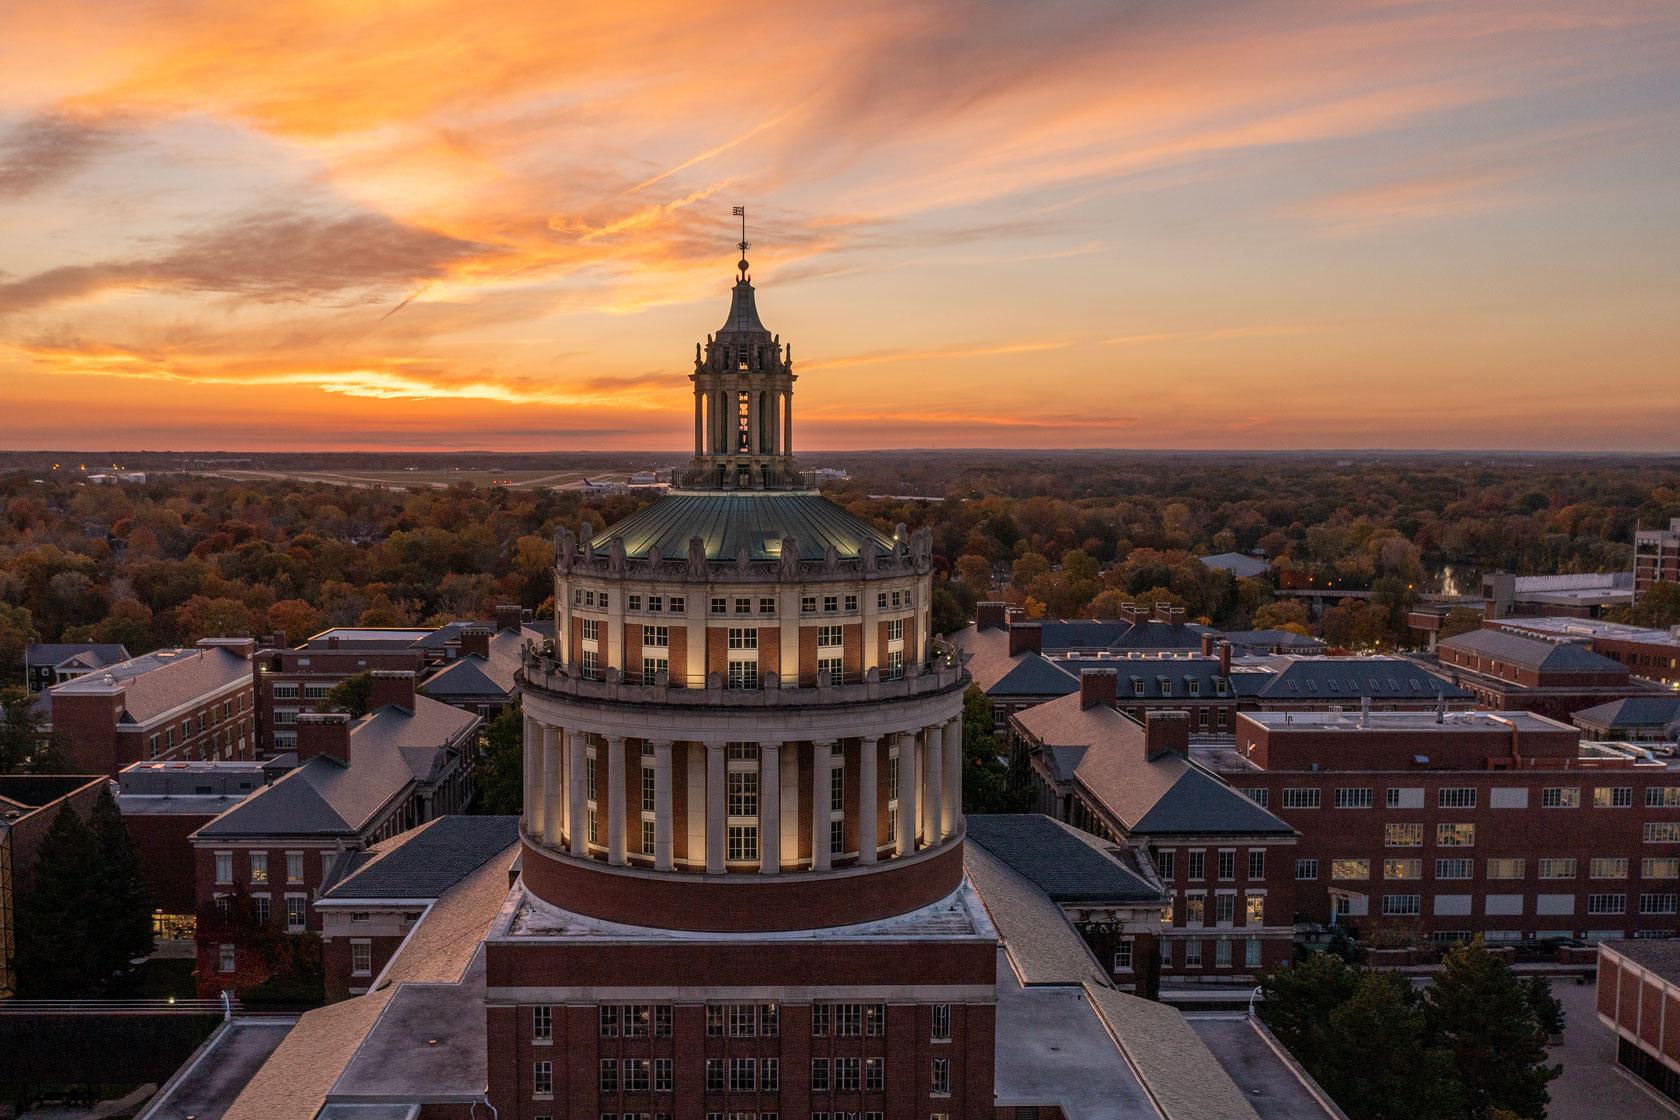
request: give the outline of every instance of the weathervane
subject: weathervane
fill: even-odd
[[[741,218],[741,239],[739,243],[741,258],[737,264],[742,276],[745,280],[749,264],[746,254],[750,244],[746,235],[746,211],[744,206],[733,206],[733,215]]]

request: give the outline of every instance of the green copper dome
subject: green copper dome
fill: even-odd
[[[663,558],[671,561],[687,555],[690,538],[701,538],[708,561],[735,561],[744,545],[753,561],[779,559],[782,539],[792,537],[803,560],[822,560],[831,546],[841,560],[857,560],[867,542],[876,542],[879,555],[891,555],[895,538],[814,492],[759,492],[675,491],[647,508],[596,534],[592,539],[593,548],[605,551],[614,535],[622,538],[628,559],[645,559],[656,547]]]

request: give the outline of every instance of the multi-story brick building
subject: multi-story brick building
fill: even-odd
[[[439,815],[462,812],[471,794],[471,759],[479,718],[415,693],[412,673],[374,673],[372,711],[354,722],[344,713],[312,713],[298,717],[297,768],[247,797],[192,834],[198,911],[199,988],[206,993],[247,986],[266,978],[261,960],[228,931],[240,929],[245,915],[228,914],[232,899],[244,897],[255,925],[296,933],[321,930],[320,918],[311,904],[344,856],[399,834]]]
[[[1567,722],[1575,711],[1624,698],[1665,694],[1668,690],[1654,682],[1634,677],[1626,665],[1577,643],[1547,640],[1495,625],[1449,637],[1438,643],[1436,671],[1444,678],[1474,694],[1480,708],[1498,711],[1526,710]]]
[[[1570,721],[1582,730],[1585,738],[1599,741],[1646,742],[1673,743],[1680,739],[1680,695],[1628,698],[1576,711]]]
[[[1657,582],[1680,582],[1680,518],[1673,518],[1666,529],[1641,529],[1635,532],[1634,549],[1634,583],[1636,596],[1642,594]]]
[[[49,689],[52,730],[64,743],[77,769],[115,777],[123,767],[141,760],[204,759],[243,759],[253,757],[255,730],[252,658],[256,643],[250,638],[205,638],[195,648],[162,650],[111,665]]]
[[[1181,711],[1150,710],[1143,724],[1111,707],[1112,670],[1087,668],[1082,675],[1083,691],[1017,714],[1010,719],[1011,749],[1025,756],[1039,811],[1135,851],[1169,896],[1170,921],[1158,931],[1161,975],[1177,980],[1246,976],[1289,960],[1293,947],[1294,883],[1288,874],[1296,838],[1292,828],[1191,759],[1189,714]]]
[[[1659,629],[1598,620],[1523,617],[1491,620],[1484,627],[1506,630],[1553,643],[1582,645],[1627,667],[1631,675],[1680,686],[1680,627]]]
[[[1680,941],[1666,940],[1605,941],[1599,945],[1596,984],[1596,1010],[1598,1019],[1615,1033],[1617,1063],[1680,1106]]]
[[[1195,753],[1209,769],[1285,822],[1299,837],[1278,875],[1290,878],[1298,919],[1451,941],[1479,934],[1494,941],[1672,935],[1680,925],[1680,766],[1606,744],[1581,744],[1578,730],[1531,712],[1242,713],[1234,748],[1200,747]]]

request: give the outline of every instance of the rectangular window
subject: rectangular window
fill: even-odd
[[[1383,896],[1381,910],[1383,916],[1417,916],[1421,914],[1421,896],[1414,894],[1390,894]]]
[[[669,602],[668,611],[671,613],[684,613],[686,609],[685,604],[685,597],[681,596],[671,596]]]
[[[1631,807],[1633,803],[1632,787],[1595,787],[1593,791],[1593,804],[1595,808],[1612,808]]]
[[[650,1004],[630,1004],[623,1006],[621,1013],[623,1021],[625,1037],[647,1037],[649,1029]]]
[[[843,641],[842,634],[843,628],[839,625],[822,625],[817,628],[817,646],[826,648],[840,647]]]
[[[1614,858],[1602,857],[1591,859],[1589,863],[1589,878],[1596,879],[1624,879],[1628,877],[1629,861],[1625,858]]]
[[[845,683],[844,664],[843,657],[819,657],[817,661],[817,672],[822,673],[827,673],[831,684],[840,684]]]
[[[551,1061],[536,1061],[533,1065],[533,1094],[546,1096],[553,1093],[553,1069]]]
[[[904,634],[904,619],[895,619],[887,621],[887,638],[889,642],[896,641],[902,641]]]
[[[673,1058],[656,1058],[653,1062],[653,1083],[652,1087],[654,1092],[673,1092]]]
[[[1680,842],[1680,822],[1646,822],[1643,827],[1643,838],[1645,843],[1671,843]]]
[[[812,1007],[812,1037],[826,1037],[830,1034],[831,1009],[830,1005],[823,1003],[814,1003]]]
[[[727,684],[730,689],[753,689],[759,687],[758,664],[754,661],[730,661],[728,665],[728,673]]]
[[[1642,860],[1641,874],[1644,879],[1680,879],[1680,858],[1672,857],[1653,857]]]
[[[935,1041],[948,1041],[951,1037],[951,1017],[949,1004],[934,1004],[931,1013],[932,1018],[931,1039]]]
[[[739,597],[734,600],[734,614],[743,615],[752,613],[752,602],[750,598],[743,597]]]
[[[934,1059],[932,1063],[931,1091],[934,1096],[948,1096],[950,1092],[950,1064],[948,1059]]]
[[[1383,864],[1383,878],[1389,880],[1415,880],[1421,878],[1422,861],[1418,859],[1384,859]]]
[[[704,1075],[705,1091],[712,1092],[721,1092],[725,1090],[726,1084],[726,1068],[724,1059],[715,1057],[709,1057],[704,1060]]]
[[[802,613],[815,613],[817,608],[817,600],[815,596],[803,596],[801,600],[801,609]]]
[[[651,1087],[651,1061],[647,1058],[622,1060],[621,1072],[624,1091],[630,1093],[648,1092]]]
[[[1252,926],[1264,925],[1264,910],[1265,896],[1261,894],[1248,894],[1245,898],[1245,924]]]
[[[288,884],[301,884],[304,880],[304,856],[302,852],[286,852],[286,875]]]
[[[1256,804],[1262,807],[1267,807],[1269,802],[1269,790],[1265,787],[1243,787],[1240,792]]]
[[[582,640],[588,642],[599,642],[600,626],[599,620],[585,619],[582,622]]]
[[[833,1008],[834,1026],[833,1032],[836,1037],[859,1037],[862,1032],[862,1004],[834,1004]]]
[[[830,1092],[830,1066],[828,1058],[813,1058],[811,1064],[811,1070],[810,1087],[812,1092]]]
[[[1186,925],[1198,927],[1205,924],[1205,896],[1199,892],[1186,895]]]
[[[1675,808],[1680,807],[1680,786],[1651,786],[1646,789],[1646,807],[1663,808]]]
[[[728,648],[734,650],[758,650],[758,628],[742,628],[730,627],[728,631]]]
[[[618,1089],[618,1080],[619,1068],[617,1059],[599,1059],[598,1068],[598,1074],[599,1092],[604,1093],[615,1093]]]
[[[607,1038],[618,1037],[620,1032],[620,1022],[619,1009],[617,1005],[601,1005],[598,1010],[598,1032],[600,1037]],[[707,1035],[712,1034],[710,1008],[708,1008]]]
[[[1250,849],[1248,853],[1248,862],[1247,877],[1251,882],[1265,879],[1265,861],[1266,853],[1265,849]]]
[[[1235,852],[1230,850],[1222,850],[1217,853],[1218,857],[1218,878],[1222,881],[1229,881],[1235,878]]]
[[[1587,914],[1594,915],[1621,914],[1626,911],[1626,894],[1588,894],[1587,899]]]
[[[1133,957],[1133,941],[1125,940],[1116,944],[1113,965],[1113,970],[1117,973],[1131,972]]]
[[[1541,808],[1577,808],[1580,804],[1580,791],[1578,787],[1548,787],[1541,790]]]
[[[233,854],[229,851],[214,852],[215,870],[215,882],[219,885],[230,885],[233,881]]]
[[[1373,790],[1369,787],[1354,787],[1350,788],[1338,788],[1335,792],[1335,807],[1339,809],[1346,809],[1350,808],[1359,809],[1370,808],[1373,804]]]
[[[299,896],[288,896],[285,901],[286,907],[286,927],[288,933],[303,933],[306,927],[306,898]]]
[[[1449,787],[1438,790],[1438,807],[1443,808],[1475,808],[1477,804],[1477,790],[1473,787]]]
[[[1541,858],[1538,862],[1538,878],[1543,879],[1572,879],[1576,877],[1577,871],[1577,860],[1573,858]]]
[[[762,1091],[779,1091],[779,1058],[771,1057],[760,1060],[759,1086]]]
[[[1297,809],[1316,808],[1320,807],[1320,801],[1321,791],[1316,788],[1286,788],[1283,792],[1283,809]]]
[[[1234,922],[1235,906],[1235,895],[1231,893],[1220,893],[1215,896],[1216,902],[1216,922],[1222,926],[1229,926]]]
[[[1188,877],[1192,880],[1201,880],[1205,878],[1205,851],[1199,850],[1188,851]]]
[[[879,1092],[884,1090],[884,1059],[877,1057],[863,1059],[863,1090],[869,1092]]]
[[[1486,872],[1489,879],[1507,880],[1524,878],[1526,873],[1526,860],[1522,858],[1491,858],[1486,861]]]
[[[839,608],[839,601],[837,596],[831,595],[823,596],[823,611],[826,613],[836,613]]]
[[[1319,860],[1311,858],[1295,860],[1296,870],[1295,879],[1300,880],[1316,880],[1319,875]]]
[[[710,613],[719,615],[727,613],[727,607],[728,605],[726,597],[713,597],[710,601]]]
[[[730,1037],[757,1037],[757,1004],[728,1004],[727,1009],[727,1032]]]
[[[358,940],[351,942],[351,970],[353,976],[370,976],[372,971],[371,962],[371,942]]]
[[[1387,823],[1384,827],[1384,837],[1385,847],[1421,847],[1423,842],[1424,828],[1422,822],[1408,822],[1404,823]]]
[[[757,1060],[750,1058],[730,1058],[729,1063],[729,1089],[734,1092],[757,1091]]]
[[[643,643],[644,647],[669,648],[669,628],[665,625],[651,625],[643,627]]]
[[[268,856],[266,852],[254,851],[250,853],[250,882],[254,885],[266,885],[268,881]]]
[[[1333,860],[1331,866],[1331,879],[1336,880],[1348,881],[1353,880],[1366,880],[1370,878],[1370,863],[1369,859],[1345,858]]]
[[[1461,858],[1451,859],[1437,859],[1435,865],[1435,875],[1436,879],[1453,880],[1468,880],[1473,878],[1473,860]]]
[[[859,597],[855,594],[848,594],[844,596],[844,609],[848,612],[854,612],[858,610],[859,604]]]
[[[1175,850],[1166,850],[1154,853],[1154,860],[1158,873],[1163,880],[1170,880],[1174,877],[1175,869]]]
[[[552,1040],[552,1007],[548,1005],[535,1005],[532,1009],[532,1039],[545,1041]]]
[[[1643,915],[1675,915],[1677,911],[1677,900],[1680,900],[1680,895],[1672,893],[1641,893],[1638,912]]]
[[[838,1092],[855,1092],[861,1087],[861,1063],[858,1057],[837,1057],[832,1059],[832,1077],[834,1090]]]
[[[761,597],[758,601],[760,614],[774,614],[776,610],[776,599],[769,597]]]
[[[1442,823],[1437,825],[1437,846],[1469,847],[1475,845],[1475,825],[1470,823]]]

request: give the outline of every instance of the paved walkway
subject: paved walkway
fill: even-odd
[[[1550,1084],[1551,1103],[1548,1109],[1548,1120],[1598,1120],[1613,1117],[1617,1120],[1676,1120],[1680,1115],[1680,1108],[1674,1108],[1615,1063],[1615,1035],[1599,1021],[1594,1010],[1595,986],[1557,979],[1551,986],[1566,1010],[1566,1027],[1562,1043],[1552,1048],[1550,1061],[1563,1064],[1563,1074]]]

